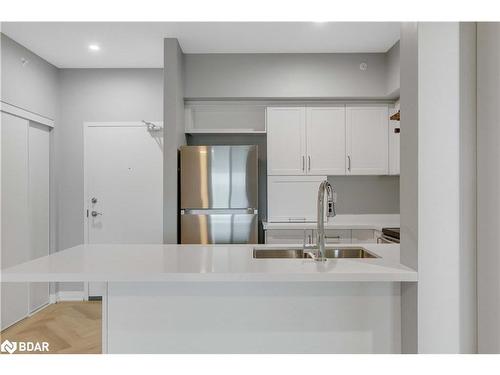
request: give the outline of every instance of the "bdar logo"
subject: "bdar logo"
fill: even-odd
[[[0,346],[0,351],[3,352],[7,352],[11,354],[15,352],[17,348],[17,343],[15,342],[10,342],[9,340],[5,340]]]

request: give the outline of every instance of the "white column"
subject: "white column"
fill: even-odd
[[[402,289],[403,333],[403,350],[424,353],[447,353],[476,352],[475,238],[475,133],[475,25],[456,23],[421,23],[404,25],[402,29],[401,48],[401,200],[402,262],[419,269],[418,290],[408,287]]]

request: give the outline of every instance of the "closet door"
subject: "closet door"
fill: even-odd
[[[35,259],[49,254],[49,175],[50,129],[46,126],[32,122],[31,121],[28,132],[29,136],[29,203],[30,231],[30,249],[31,247],[30,259]],[[29,305],[30,313],[36,310],[49,302],[49,285],[45,282],[40,283],[30,283],[30,300]]]
[[[1,214],[2,235],[1,240],[2,249],[1,254],[1,267],[5,268],[28,261],[30,256],[28,192],[28,121],[2,112],[1,133],[1,201],[2,205]],[[5,328],[27,316],[29,300],[29,283],[1,283],[1,329]]]

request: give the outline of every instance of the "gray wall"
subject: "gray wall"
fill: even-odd
[[[460,90],[459,94],[460,120],[459,150],[460,154],[460,215],[460,219],[459,282],[460,297],[459,310],[460,341],[459,348],[460,353],[477,353],[477,287],[476,276],[477,232],[476,228],[477,222],[477,120],[477,71],[476,63],[477,50],[477,36],[476,23],[460,23],[459,36],[460,40],[459,45],[460,50],[459,61]]]
[[[0,32],[1,62],[1,101],[53,120],[56,128],[59,126],[59,70],[54,66]],[[50,253],[57,251],[57,205],[55,159],[55,129],[50,134],[50,220]],[[54,285],[50,284],[50,293],[54,292]],[[29,62],[23,66],[21,59],[25,59]]]
[[[164,67],[163,98],[164,136],[165,141],[164,154],[164,209],[163,221],[164,229],[164,243],[178,243],[178,149],[181,145],[186,144],[184,130],[184,93],[183,89],[184,73],[183,62],[184,56],[177,39],[167,37],[164,41]]]
[[[1,100],[7,103],[54,120],[56,119],[58,107],[58,69],[49,63],[3,34],[0,34],[1,40]],[[20,62],[24,58],[29,62],[24,65]]]
[[[388,98],[386,54],[380,53],[371,53],[369,54],[191,54],[185,55],[185,96],[190,99],[209,98],[371,98]],[[358,66],[363,62],[368,63],[368,70],[362,71]]]
[[[61,69],[60,74],[60,96],[61,116],[55,135],[58,182],[59,212],[58,248],[63,249],[84,243],[83,166],[83,123],[94,121],[120,121],[163,120],[163,69]],[[60,290],[72,289],[71,286],[61,285]]]
[[[330,176],[328,179],[334,187],[337,194],[337,214],[400,214],[399,176]]]
[[[477,137],[477,233],[477,277],[478,299],[478,353],[500,353],[500,254],[498,240],[498,233],[500,226],[500,117],[500,23],[478,23],[477,30]]]

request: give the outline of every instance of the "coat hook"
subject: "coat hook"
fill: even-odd
[[[398,110],[398,112],[394,114],[391,117],[390,115],[390,120],[396,121],[400,121],[400,110]]]

